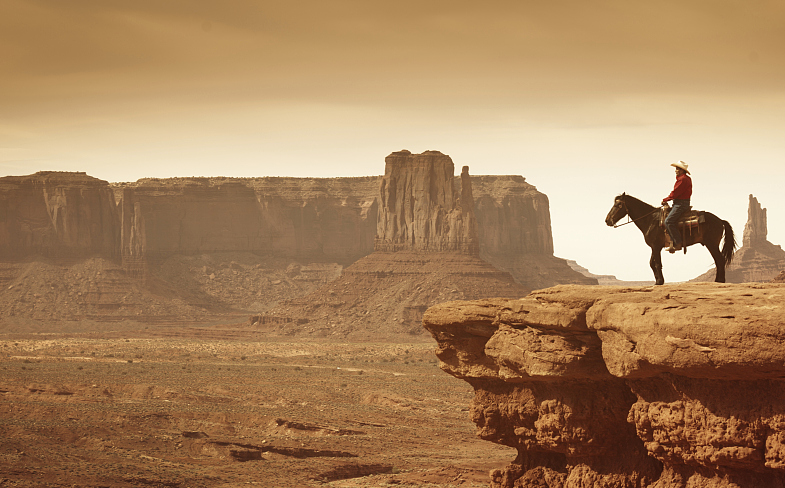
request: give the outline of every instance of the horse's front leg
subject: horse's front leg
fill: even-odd
[[[652,252],[650,262],[650,266],[654,273],[656,285],[663,285],[665,281],[662,271],[661,252],[662,248],[656,247],[652,247]]]

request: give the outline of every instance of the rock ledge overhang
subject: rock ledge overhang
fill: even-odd
[[[737,284],[693,283],[653,287],[608,287],[565,285],[536,291],[521,299],[496,299],[442,303],[425,311],[423,323],[437,341],[436,353],[444,371],[471,384],[475,391],[470,415],[481,438],[518,449],[518,457],[506,468],[491,472],[491,488],[547,487],[567,488],[591,486],[637,488],[750,488],[785,487],[785,284]]]
[[[646,378],[669,372],[687,377],[725,380],[782,379],[785,374],[785,284],[736,284],[690,283],[676,285],[641,287],[607,287],[564,285],[536,291],[521,299],[494,299],[442,303],[427,310],[422,321],[438,342],[437,354],[445,371],[459,378],[495,378],[507,381],[530,381],[572,378],[599,378],[608,374],[621,378]]]

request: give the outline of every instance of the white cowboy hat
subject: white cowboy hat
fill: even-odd
[[[671,166],[684,170],[687,174],[691,174],[688,170],[688,166],[685,162],[681,161],[676,162],[678,163],[672,163]]]

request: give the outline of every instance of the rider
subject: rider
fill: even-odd
[[[682,241],[681,234],[678,229],[677,224],[680,216],[690,209],[690,199],[692,192],[692,182],[690,177],[687,164],[682,161],[677,162],[670,165],[676,168],[676,180],[673,191],[665,198],[661,201],[663,206],[669,201],[673,200],[673,205],[671,210],[665,221],[665,226],[671,238],[672,243],[668,251],[672,253],[682,249]]]

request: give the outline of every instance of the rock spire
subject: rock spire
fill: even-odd
[[[752,247],[767,242],[767,225],[766,208],[762,208],[757,199],[751,193],[749,197],[748,216],[748,220],[745,226],[743,237],[743,247]]]
[[[731,283],[760,282],[768,282],[777,276],[785,267],[785,251],[778,245],[772,243],[767,240],[767,212],[753,195],[749,195],[748,220],[745,226],[743,236],[743,245],[735,254],[733,262],[726,270],[726,282]],[[708,272],[690,281],[713,281],[716,269],[712,268]]]
[[[470,178],[467,165],[462,168],[460,196],[456,192],[453,182],[454,164],[450,157],[437,151],[427,151],[417,155],[405,150],[390,154],[385,159],[385,173],[380,184],[380,198],[375,251],[418,251],[433,252],[456,251],[473,255],[479,255],[479,245]]]

